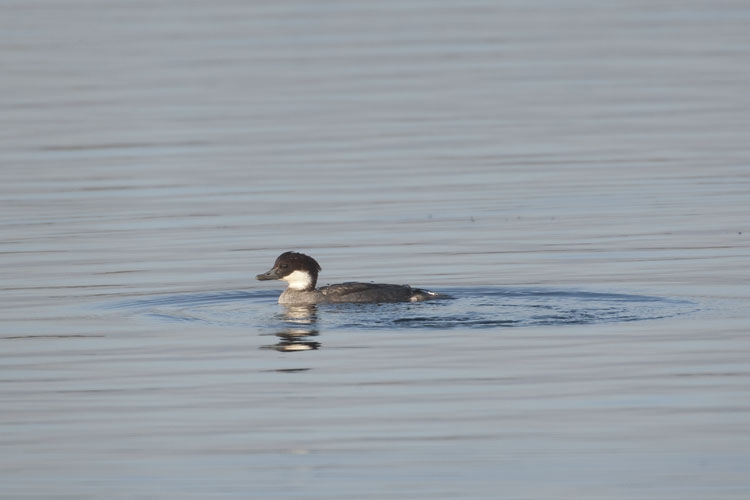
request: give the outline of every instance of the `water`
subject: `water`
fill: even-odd
[[[0,4],[0,253],[0,477],[2,498],[660,498],[747,498],[750,491],[750,345],[747,310],[750,297],[750,95],[750,8],[737,2],[626,3],[566,2],[160,2],[153,5],[32,0]],[[281,283],[253,281],[285,249],[309,252],[323,265],[321,284],[352,280],[404,283],[450,293],[454,299],[417,304],[335,305],[290,310],[276,304]]]
[[[185,321],[261,330],[268,327],[277,328],[272,319],[279,316],[285,320],[291,318],[292,322],[317,325],[320,319],[325,319],[325,329],[390,329],[402,327],[450,329],[449,328],[484,328],[577,325],[667,318],[696,311],[696,305],[690,302],[646,296],[520,287],[510,288],[484,287],[460,288],[452,287],[440,291],[446,298],[422,303],[352,304],[327,304],[293,307],[283,306],[280,312],[268,304],[276,301],[278,293],[256,292],[230,292],[185,294],[130,300],[110,305],[106,308],[133,312],[164,320],[181,322]]]

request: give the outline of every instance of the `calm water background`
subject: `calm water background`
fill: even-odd
[[[750,3],[727,1],[641,2],[532,1],[110,2],[24,0],[0,2],[0,498],[563,498],[746,499],[750,490]],[[453,305],[405,305],[379,309],[322,309],[297,317],[274,303],[280,286],[252,280],[288,248],[309,252],[323,264],[322,283],[351,279],[397,282],[460,292]],[[623,317],[506,327],[506,312],[523,315],[552,296],[558,309],[592,312],[591,294],[657,298],[655,303],[622,302]],[[286,352],[297,332],[303,330],[305,351]]]

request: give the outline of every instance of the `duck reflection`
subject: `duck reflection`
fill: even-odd
[[[276,344],[264,346],[261,348],[274,350],[285,352],[316,350],[322,345],[318,342],[310,340],[311,337],[317,337],[319,333],[316,327],[317,323],[317,309],[315,305],[297,305],[295,306],[286,306],[280,316],[284,326],[283,329],[275,334],[280,340]]]

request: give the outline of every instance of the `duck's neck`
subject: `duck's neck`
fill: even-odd
[[[305,271],[296,270],[282,279],[288,283],[288,289],[299,291],[311,291],[315,289],[316,279],[311,274]]]

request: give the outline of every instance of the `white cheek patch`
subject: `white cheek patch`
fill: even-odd
[[[296,290],[307,290],[312,285],[312,281],[311,276],[306,272],[297,270],[282,278],[285,281],[289,283],[289,288]]]

